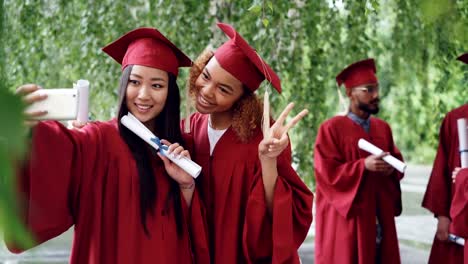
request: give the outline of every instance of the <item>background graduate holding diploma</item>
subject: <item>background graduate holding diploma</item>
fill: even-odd
[[[350,104],[348,113],[344,116],[332,117],[321,124],[315,144],[314,160],[316,183],[316,218],[315,263],[320,264],[361,264],[386,263],[391,264],[400,263],[398,242],[395,225],[395,217],[401,214],[402,208],[400,184],[403,175],[382,159],[389,154],[401,161],[403,157],[394,143],[391,128],[384,120],[371,116],[379,111],[379,85],[374,59],[366,59],[352,64],[345,68],[336,78],[338,85],[344,84]],[[358,147],[358,142],[363,139],[384,151],[378,155],[372,155]]]

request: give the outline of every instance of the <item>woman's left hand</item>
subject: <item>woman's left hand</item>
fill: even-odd
[[[163,160],[165,168],[169,176],[177,182],[178,182],[181,188],[192,186],[194,184],[194,180],[192,176],[186,172],[170,160],[165,156],[158,151],[158,156]],[[161,140],[161,143],[168,146],[167,155],[171,155],[177,158],[182,158],[184,157],[190,159],[190,155],[188,151],[183,148],[179,143],[175,143],[171,144],[168,140]]]
[[[71,129],[77,129],[77,130],[81,129],[87,125],[88,123],[89,122],[84,122],[84,123],[77,120],[72,120],[74,121],[69,121],[68,124],[68,128]]]
[[[260,143],[258,148],[259,154],[260,159],[272,159],[278,157],[283,150],[288,146],[289,142],[289,138],[287,134],[289,130],[297,124],[308,112],[308,110],[304,109],[286,124],[285,125],[285,121],[288,115],[294,106],[294,103],[289,103],[286,107],[282,112],[279,117],[277,121],[269,128],[269,133],[263,133],[271,136],[267,137],[264,137]]]
[[[452,183],[455,183],[456,179],[456,177],[462,168],[460,167],[456,167],[452,173]]]

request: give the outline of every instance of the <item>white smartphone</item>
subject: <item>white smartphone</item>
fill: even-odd
[[[48,113],[44,115],[33,119],[40,120],[74,120],[77,118],[78,110],[78,90],[71,88],[61,88],[57,89],[41,89],[36,91],[27,96],[31,96],[38,93],[47,94],[47,98],[41,101],[36,102],[27,107],[26,110],[27,113],[39,111],[46,111]]]

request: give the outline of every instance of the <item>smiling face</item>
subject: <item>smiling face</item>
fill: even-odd
[[[222,68],[214,56],[213,56],[195,81],[195,86],[197,91],[196,100],[196,108],[200,113],[207,114],[230,112],[234,103],[243,95],[243,87],[242,83],[228,72]]]
[[[129,111],[141,122],[148,126],[162,111],[164,109],[168,93],[169,77],[165,71],[154,68],[138,65],[134,65],[131,72],[126,89],[126,105]]]

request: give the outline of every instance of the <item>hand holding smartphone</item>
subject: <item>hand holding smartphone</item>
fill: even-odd
[[[86,123],[88,115],[89,82],[85,80],[79,80],[74,88],[43,89],[39,89],[33,92],[26,94],[24,98],[26,102],[32,102],[25,110],[27,116],[34,120],[78,120],[79,122]],[[44,111],[47,113],[41,115],[32,115],[32,113],[36,113]],[[33,100],[33,98],[37,98],[45,96],[45,99],[39,100]]]

